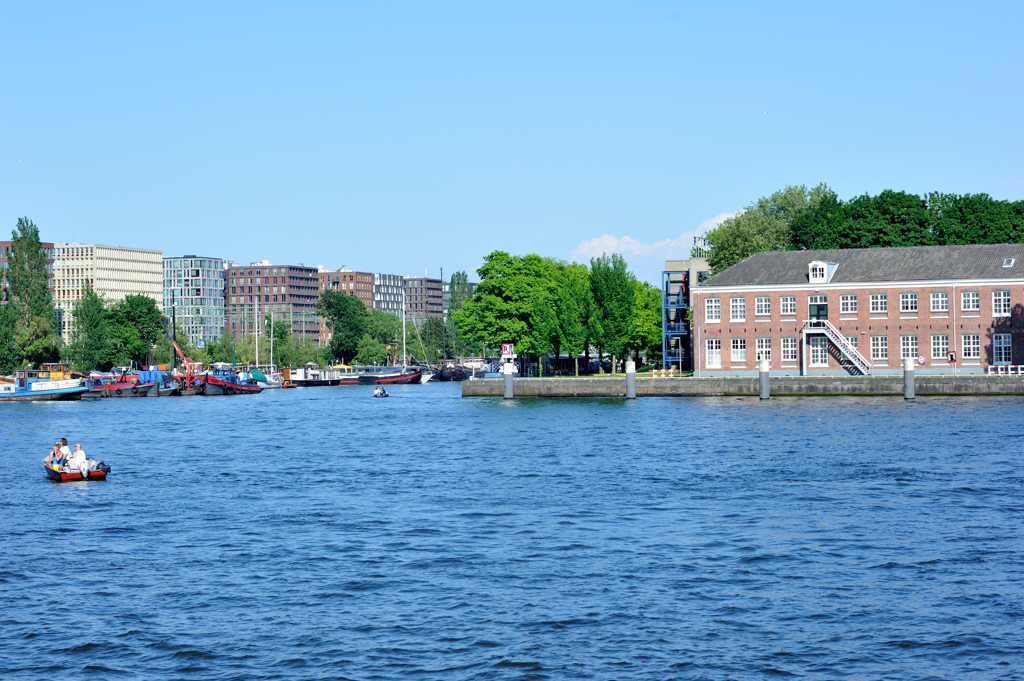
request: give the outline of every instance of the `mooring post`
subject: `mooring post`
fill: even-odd
[[[627,360],[625,364],[626,380],[626,399],[636,399],[636,377],[635,362],[632,360]]]
[[[770,398],[770,378],[769,361],[765,359],[761,359],[759,362],[759,396],[762,400]]]
[[[915,377],[914,358],[904,358],[904,399],[915,399]]]
[[[513,381],[513,372],[515,367],[514,363],[510,361],[506,361],[503,365],[504,398],[514,398]]]

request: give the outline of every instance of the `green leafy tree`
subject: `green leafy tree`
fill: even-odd
[[[157,339],[163,332],[162,315],[153,299],[144,295],[132,294],[110,306],[109,322],[111,342],[118,361],[132,361],[143,363]]]
[[[766,251],[788,250],[791,245],[790,225],[803,214],[815,208],[825,197],[834,196],[834,192],[823,183],[810,190],[803,186],[790,186],[767,197],[762,197],[736,215],[709,232],[705,237],[711,249],[708,261],[713,273],[723,270],[756,253]]]
[[[4,293],[15,314],[14,336],[20,361],[36,364],[55,359],[61,340],[56,327],[56,316],[48,286],[47,259],[40,242],[38,228],[28,218],[19,218],[16,227],[12,232],[11,252],[8,258],[7,287]]]
[[[514,256],[502,251],[494,251],[485,258],[485,262],[477,272],[481,279],[472,299],[452,316],[463,336],[491,348],[496,348],[502,343],[514,343],[518,354],[537,355],[548,351],[551,347],[551,328],[553,324],[553,308],[554,270],[550,260],[536,255]]]
[[[232,333],[225,328],[215,341],[206,344],[205,349],[209,357],[211,363],[215,362],[232,363],[236,360],[236,339]]]
[[[611,353],[614,357],[618,357],[624,351],[629,340],[635,293],[635,278],[628,270],[625,259],[620,254],[614,253],[591,259],[591,284],[595,306],[595,316],[599,317],[601,335],[595,339],[598,347]],[[615,373],[615,362],[612,362],[612,372]]]
[[[83,286],[81,298],[75,303],[72,311],[73,325],[70,343],[67,350],[72,363],[80,372],[87,373],[94,370],[108,370],[114,359],[114,353],[111,342],[109,315],[105,302],[92,288],[88,281]]]
[[[467,273],[461,270],[455,272],[450,279],[450,292],[448,312],[448,318],[445,325],[445,331],[447,339],[446,345],[449,350],[448,355],[452,357],[464,358],[468,354],[480,354],[480,348],[462,334],[458,326],[453,320],[454,314],[463,308],[465,303],[472,298],[472,287],[470,286]]]
[[[369,317],[367,333],[373,338],[384,345],[390,345],[401,341],[402,331],[402,325],[401,318],[397,314],[377,309],[369,311]]]
[[[317,304],[317,311],[327,322],[332,334],[330,348],[333,356],[345,362],[351,362],[358,349],[358,345],[364,334],[369,332],[370,315],[364,303],[357,296],[350,296],[340,292],[327,290],[323,292]]]
[[[641,353],[650,361],[655,358],[660,356],[662,347],[662,299],[661,290],[645,282],[635,281],[634,303],[631,321],[628,345],[634,352],[638,365]]]
[[[928,207],[930,228],[936,243],[945,245],[962,244],[991,244],[1024,242],[1024,200],[1014,203],[992,199],[988,194],[959,195],[934,192],[927,195],[926,202]]]
[[[557,284],[554,294],[554,311],[557,323],[558,335],[556,354],[561,354],[562,349],[574,357],[574,374],[579,376],[578,354],[586,352],[589,344],[591,323],[595,308],[589,270],[581,263],[562,264],[557,270]]]
[[[386,363],[387,357],[387,350],[384,344],[374,338],[369,334],[365,334],[360,340],[355,358],[356,363],[362,365],[381,365]]]
[[[0,374],[9,375],[17,365],[18,361],[17,343],[15,337],[17,317],[12,305],[0,304]]]

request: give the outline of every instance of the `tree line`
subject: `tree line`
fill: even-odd
[[[708,259],[713,273],[721,271],[758,252],[778,250],[827,249],[1009,243],[1024,242],[1024,201],[997,200],[984,193],[963,195],[935,192],[922,196],[886,189],[876,196],[865,194],[844,202],[830,187],[823,183],[809,189],[804,186],[790,186],[757,200],[707,234],[706,239],[712,251]]]
[[[333,339],[326,348],[295,334],[289,324],[266,317],[259,339],[248,333],[237,339],[227,331],[203,348],[193,346],[180,327],[173,328],[150,296],[130,295],[119,301],[107,301],[86,283],[72,311],[73,328],[67,345],[61,339],[49,284],[47,261],[35,224],[23,217],[14,229],[0,314],[0,373],[6,374],[16,367],[66,359],[79,371],[105,370],[114,365],[173,363],[175,354],[169,337],[175,336],[184,355],[203,363],[255,364],[257,341],[262,361],[269,362],[272,338],[276,363],[296,366],[310,361],[325,364],[337,361],[367,365],[400,363],[403,349],[402,321],[398,314],[368,309],[359,298],[334,291],[323,291],[316,308],[331,330]],[[449,317],[409,324],[403,348],[412,361],[434,362],[443,359],[497,354],[502,343],[514,343],[518,354],[538,356],[550,353],[589,356],[590,348],[620,358],[631,352],[638,359],[656,360],[661,350],[661,297],[659,289],[637,280],[620,254],[591,259],[589,267],[530,254],[522,256],[496,251],[488,255],[478,273],[482,280],[473,293],[466,272],[455,272],[450,281]]]
[[[574,358],[574,372],[580,371],[575,359],[582,354],[588,364],[592,346],[601,357],[606,352],[618,358],[630,353],[653,360],[661,353],[661,290],[637,279],[628,269],[624,258],[617,253],[590,260],[590,267],[576,263],[568,263],[534,254],[513,255],[503,251],[495,251],[488,255],[478,273],[481,279],[472,298],[451,316],[462,336],[495,352],[504,343],[514,343],[516,354],[538,357],[551,353],[557,356],[565,353]]]

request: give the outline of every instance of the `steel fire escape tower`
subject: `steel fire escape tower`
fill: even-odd
[[[675,369],[682,371],[691,370],[690,330],[686,315],[689,305],[689,271],[678,270],[662,271],[662,283],[663,369]]]

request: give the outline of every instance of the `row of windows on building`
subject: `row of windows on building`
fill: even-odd
[[[828,367],[828,342],[824,336],[812,336],[808,338],[809,354],[809,367]],[[1010,364],[1012,356],[1012,346],[1011,333],[993,334],[993,364]],[[968,333],[961,336],[960,356],[964,361],[981,360],[981,335]],[[870,360],[874,363],[884,363],[890,360],[889,337],[885,335],[870,336]],[[707,338],[705,342],[705,362],[707,368],[722,368],[722,338]],[[930,338],[931,360],[946,361],[950,349],[950,336],[946,334],[933,334]],[[918,359],[921,351],[918,335],[900,335],[899,359]],[[780,339],[781,362],[795,364],[798,360],[798,337],[784,337]],[[747,337],[735,337],[730,339],[730,362],[744,364],[747,360]],[[755,338],[755,359],[772,361],[772,338]],[[858,349],[858,336],[847,336],[846,340],[854,349]]]
[[[1007,290],[997,290],[992,293],[993,317],[1011,316],[1011,292]],[[981,312],[980,291],[961,291],[960,310],[964,312]],[[916,292],[899,293],[899,313],[919,313],[919,298]],[[930,293],[930,311],[934,313],[948,312],[950,308],[949,292],[939,291]],[[887,314],[889,310],[888,293],[871,293],[869,297],[869,312],[873,314]],[[859,312],[859,294],[840,294],[839,314],[854,314]],[[745,297],[731,297],[730,302],[730,321],[745,321],[747,308]],[[706,298],[705,303],[705,322],[721,322],[721,298]],[[771,298],[767,296],[756,296],[754,302],[754,317],[771,316]],[[796,296],[781,296],[780,301],[780,316],[796,316]],[[827,304],[827,295],[808,295],[808,305]]]

